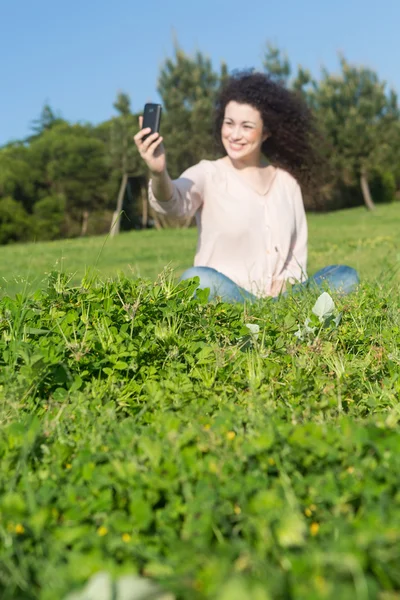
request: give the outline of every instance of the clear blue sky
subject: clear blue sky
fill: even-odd
[[[112,104],[118,91],[123,90],[130,94],[134,111],[139,111],[146,100],[158,100],[156,89],[158,72],[164,59],[172,55],[174,32],[183,50],[190,52],[200,49],[211,57],[216,67],[223,58],[231,69],[255,66],[259,68],[267,39],[287,52],[293,64],[300,63],[317,75],[322,64],[335,71],[339,50],[352,62],[371,66],[400,93],[400,0],[236,0],[69,0],[62,2],[51,0],[0,0],[0,145],[12,139],[20,139],[28,134],[31,121],[38,116],[44,103],[48,103],[67,120],[97,123],[114,115]]]

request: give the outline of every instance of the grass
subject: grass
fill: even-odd
[[[154,280],[166,265],[170,264],[179,273],[192,264],[196,246],[196,229],[182,230],[149,231],[124,233],[115,238],[97,237],[27,244],[19,244],[0,247],[0,293],[14,294],[26,288],[35,289],[41,286],[47,273],[56,267],[74,275],[72,282],[80,281],[88,267],[99,272],[105,277],[112,277],[121,272],[128,276],[140,276]],[[399,228],[400,222],[400,203],[387,206],[381,206],[372,214],[361,208],[320,215],[310,214],[308,218],[309,224],[309,273],[329,264],[338,263],[349,264],[357,269],[363,279],[372,280],[394,271],[399,266],[400,246]]]
[[[358,268],[364,281],[356,294],[343,298],[334,296],[334,314],[319,318],[312,311],[318,294],[311,290],[273,302],[267,300],[248,306],[208,303],[201,293],[193,300],[193,283],[176,284],[166,272],[155,282],[115,275],[120,268],[130,275],[129,264],[153,279],[169,259],[181,270],[189,263],[195,241],[195,231],[146,232],[122,235],[116,240],[93,239],[3,248],[2,263],[8,291],[17,291],[22,282],[10,288],[14,275],[31,278],[36,286],[30,293],[0,298],[0,597],[4,600],[124,600],[136,598],[137,577],[155,582],[178,600],[400,600],[400,404],[400,284],[397,271],[399,206],[388,206],[371,215],[361,210],[310,217],[310,271],[333,262],[345,262]],[[44,278],[58,257],[65,256],[65,270],[84,276],[86,265],[94,265],[104,243],[97,266],[101,277],[86,274],[78,286],[59,270]],[[94,581],[91,596],[81,590],[101,571],[115,582]],[[30,256],[30,265],[18,262],[24,254]]]

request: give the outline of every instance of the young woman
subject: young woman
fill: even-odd
[[[149,198],[151,206],[162,215],[195,216],[199,234],[194,266],[183,274],[182,279],[200,277],[199,288],[210,288],[210,299],[219,296],[225,301],[240,302],[266,296],[276,296],[285,291],[287,283],[313,283],[320,285],[325,280],[331,289],[347,293],[353,290],[359,281],[356,271],[350,267],[337,265],[325,268],[308,280],[306,272],[307,262],[307,224],[299,182],[310,176],[313,160],[313,151],[309,140],[312,122],[308,109],[299,97],[261,73],[245,73],[231,77],[221,91],[215,110],[215,129],[224,157],[213,161],[204,160],[186,170],[179,179],[173,181],[168,174],[163,139],[157,132],[144,139],[150,129],[141,129],[134,139],[140,153],[150,170]]]

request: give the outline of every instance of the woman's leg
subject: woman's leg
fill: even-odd
[[[326,286],[333,292],[337,292],[346,295],[354,291],[358,285],[360,281],[357,271],[351,267],[344,265],[331,265],[320,270],[303,283],[294,285],[292,289],[296,291],[302,287],[315,287],[322,289]]]
[[[253,301],[257,298],[254,295],[240,287],[227,277],[213,268],[205,267],[192,267],[185,271],[180,278],[180,281],[191,279],[195,277],[199,277],[200,281],[198,288],[201,289],[210,289],[209,301],[219,297],[222,301],[232,303],[244,303],[244,300]]]

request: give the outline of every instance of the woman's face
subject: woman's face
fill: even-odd
[[[261,116],[258,110],[247,104],[242,104],[232,101],[226,105],[225,112],[221,133],[222,141],[225,149],[228,155],[232,160],[247,162],[253,160],[259,160],[262,143],[266,140],[268,136],[265,131]]]

